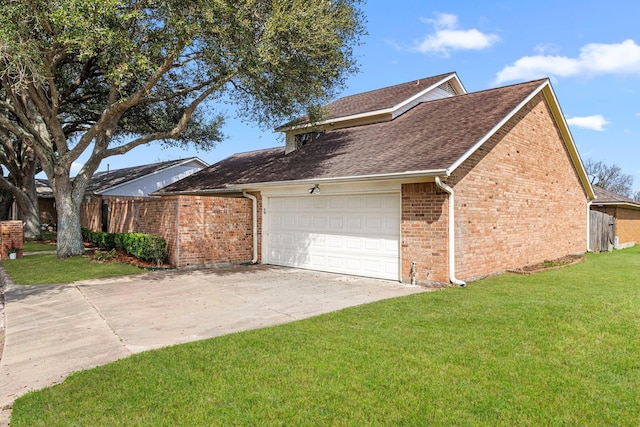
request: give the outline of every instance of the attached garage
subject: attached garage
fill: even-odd
[[[587,250],[587,201],[593,199],[593,191],[552,88],[547,78],[468,94],[454,72],[340,98],[325,107],[322,119],[313,123],[303,116],[276,129],[285,133],[285,145],[235,154],[158,192],[162,196],[196,195],[251,199],[251,209],[238,219],[219,211],[214,221],[240,230],[251,219],[251,238],[240,239],[233,245],[251,249],[252,262],[419,283],[450,283],[462,285],[468,280]],[[223,253],[215,256],[222,263],[237,260]],[[549,187],[549,176],[554,176],[553,189]],[[193,238],[189,232],[179,239]],[[207,251],[206,244],[195,251]]]
[[[315,194],[286,197],[270,197],[266,199],[264,242],[264,262],[269,264],[302,268],[331,272],[395,280],[400,280],[400,193],[379,193],[377,194],[337,195],[326,196]]]

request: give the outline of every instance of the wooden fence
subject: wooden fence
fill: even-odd
[[[615,221],[614,217],[602,212],[591,210],[590,213],[590,247],[592,252],[602,252],[609,251],[613,248],[615,232]]]

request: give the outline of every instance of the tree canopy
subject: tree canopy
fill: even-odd
[[[103,159],[154,141],[175,145],[194,144],[202,148],[211,148],[221,137],[223,119],[213,106],[222,101],[232,102],[241,117],[266,127],[303,113],[311,106],[324,103],[341,88],[347,75],[357,70],[353,50],[363,32],[363,19],[357,0],[165,0],[160,2],[147,0],[5,0],[0,5],[0,127],[32,147],[52,185],[58,210],[59,257],[82,252],[79,227],[79,207],[88,181]],[[75,179],[70,180],[70,167],[83,153],[90,155]]]
[[[601,161],[595,161],[589,158],[584,164],[587,173],[590,179],[591,185],[596,185],[602,188],[627,197],[631,197],[632,195],[633,175],[623,173],[621,168],[617,164],[609,165]]]

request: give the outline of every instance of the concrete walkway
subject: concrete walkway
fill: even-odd
[[[7,423],[12,401],[29,391],[59,383],[74,371],[95,367],[141,351],[213,337],[233,332],[275,325],[374,301],[422,292],[428,289],[393,282],[293,269],[258,265],[245,267],[192,271],[154,272],[138,276],[77,282],[69,285],[16,286],[1,272],[0,277],[5,283],[5,344],[0,365],[0,426]]]

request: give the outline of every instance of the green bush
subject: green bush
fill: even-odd
[[[81,229],[82,238],[84,242],[89,242],[89,234],[91,233],[87,226],[86,227],[82,226]]]
[[[166,242],[164,238],[158,236],[140,233],[117,233],[93,232],[83,227],[83,238],[100,249],[110,251],[114,249],[121,250],[143,261],[151,261],[160,264],[166,259]]]

